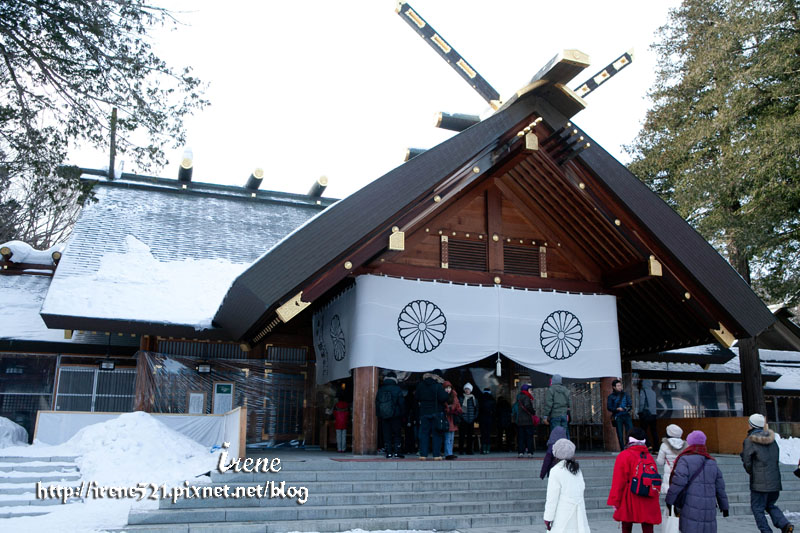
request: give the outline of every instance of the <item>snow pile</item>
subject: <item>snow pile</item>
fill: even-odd
[[[85,427],[62,446],[81,458],[77,462],[84,479],[95,481],[99,484],[134,485],[141,482],[165,483],[177,485],[215,468],[217,455],[212,455],[206,447],[169,428],[147,413],[139,411],[125,414],[106,422]]]
[[[37,250],[25,242],[13,240],[0,245],[0,247],[8,247],[13,253],[11,261],[17,263],[22,263],[53,266],[54,262],[51,254],[57,251],[61,252],[64,246],[63,244],[58,244],[46,250]]]
[[[54,277],[42,313],[188,325],[200,330],[210,328],[212,319],[234,279],[247,268],[248,264],[237,264],[221,259],[187,259],[180,261],[161,262],[154,257],[149,247],[132,235],[126,235],[126,253],[109,253],[102,255],[98,272],[85,276]]]
[[[776,442],[778,443],[780,450],[780,462],[784,464],[797,465],[800,460],[800,438],[790,437],[783,438],[776,433]]]
[[[53,456],[80,456],[76,461],[80,469],[83,481],[105,487],[134,487],[139,483],[160,485],[165,483],[168,487],[183,486],[184,480],[194,486],[211,480],[206,476],[197,476],[215,469],[219,455],[183,435],[172,430],[147,413],[135,412],[121,415],[115,419],[85,427],[66,443],[56,446],[37,444],[30,446],[5,448],[2,455],[30,457]],[[62,533],[87,533],[107,528],[121,528],[126,526],[130,508],[157,508],[158,501],[144,499],[139,502],[132,498],[89,498],[82,503],[49,506],[50,514],[35,517],[3,518],[2,530],[32,533],[58,531]],[[79,481],[60,485],[79,486]]]
[[[27,444],[28,438],[28,433],[23,427],[8,419],[0,416],[0,449],[12,446],[23,446]]]

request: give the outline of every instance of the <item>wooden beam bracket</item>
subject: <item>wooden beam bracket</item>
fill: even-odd
[[[303,292],[301,291],[288,301],[279,307],[276,311],[279,318],[285,323],[289,321],[312,303],[302,301]]]
[[[388,249],[391,251],[405,251],[405,233],[399,230],[395,227],[389,237],[389,242]]]
[[[710,329],[710,333],[713,335],[716,340],[726,348],[730,348],[736,340],[735,336],[723,325],[720,323],[718,329]]]

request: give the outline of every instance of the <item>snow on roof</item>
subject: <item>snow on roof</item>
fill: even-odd
[[[149,322],[160,322],[193,325],[197,330],[210,328],[213,315],[232,281],[247,265],[219,259],[189,259],[161,262],[156,259],[148,246],[130,234],[125,237],[126,249],[123,253],[109,252],[101,255],[99,269],[91,275],[55,278],[42,311],[59,315],[62,309],[75,316],[82,312],[85,316]]]
[[[652,362],[632,361],[632,367],[633,371],[639,371],[643,370],[650,371],[666,371],[680,373],[704,373],[712,375],[715,374],[740,374],[740,369],[738,355],[724,364],[710,364],[706,371],[701,364],[691,363],[659,362]]]
[[[2,304],[0,304],[0,339],[58,342],[64,342],[64,330],[52,330],[48,329],[39,314],[40,309],[44,300],[51,282],[51,278],[47,276],[21,275],[0,275],[0,294],[2,294]]]
[[[795,351],[773,350],[759,349],[759,357],[762,362],[773,362],[800,363],[800,352]]]
[[[780,375],[776,381],[765,383],[765,390],[795,390],[800,391],[800,352],[760,349],[759,354],[761,362],[762,375],[769,376]],[[717,374],[740,374],[740,367],[738,349],[734,346],[731,350],[737,355],[725,364],[711,364],[706,371],[700,364],[689,363],[651,362],[632,361],[632,371],[666,371],[678,373],[699,373],[712,375]],[[707,353],[705,345],[681,350],[676,350],[673,352]]]
[[[320,211],[324,206],[282,202],[238,196],[229,197],[158,187],[128,187],[99,182],[94,191],[98,201],[85,206],[53,279],[41,312],[51,315],[188,325],[198,330],[211,328],[211,321],[231,282],[252,262],[281,239]]]
[[[57,251],[62,251],[64,244],[59,244],[55,245],[46,250],[37,250],[27,243],[20,241],[13,240],[0,244],[0,248],[7,247],[12,251],[11,261],[18,263],[22,263],[43,265],[52,266],[53,262],[52,254]]]
[[[768,363],[763,366],[774,372],[778,373],[782,376],[775,382],[769,382],[765,385],[765,389],[770,390],[787,390],[800,391],[800,364],[794,365],[787,364],[781,365]]]

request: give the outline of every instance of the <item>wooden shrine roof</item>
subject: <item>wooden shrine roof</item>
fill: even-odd
[[[364,265],[385,253],[393,226],[409,233],[481,180],[490,179],[530,220],[539,222],[551,241],[566,243],[559,250],[572,261],[591,290],[617,294],[622,354],[643,353],[713,342],[710,330],[724,325],[736,338],[755,336],[774,322],[772,314],[728,263],[678,214],[579,128],[571,123],[564,137],[552,138],[581,106],[558,90],[555,80],[539,80],[492,116],[411,160],[324,211],[266,253],[235,280],[213,320],[232,338],[254,344],[267,335],[278,322],[275,311],[301,293],[301,302],[318,303],[326,299],[329,292]],[[530,151],[516,134],[539,117],[544,120],[533,129],[541,148]],[[663,268],[662,276],[639,275],[652,255]],[[590,146],[577,154],[567,144],[581,136]],[[541,286],[559,289],[558,280],[541,280]],[[443,280],[453,272],[443,272]]]

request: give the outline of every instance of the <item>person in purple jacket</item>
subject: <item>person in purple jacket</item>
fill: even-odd
[[[686,437],[687,447],[676,459],[671,475],[666,501],[668,508],[676,504],[676,500],[682,491],[686,491],[683,507],[675,510],[675,515],[680,517],[680,532],[685,533],[716,533],[717,529],[716,511],[718,506],[725,518],[729,513],[729,505],[723,477],[714,458],[709,455],[706,448],[706,435],[701,431],[693,431]]]
[[[540,472],[540,478],[543,479],[548,476],[551,469],[558,461],[553,454],[553,447],[556,441],[567,438],[566,429],[562,426],[555,426],[553,429],[547,442],[547,448]]]

